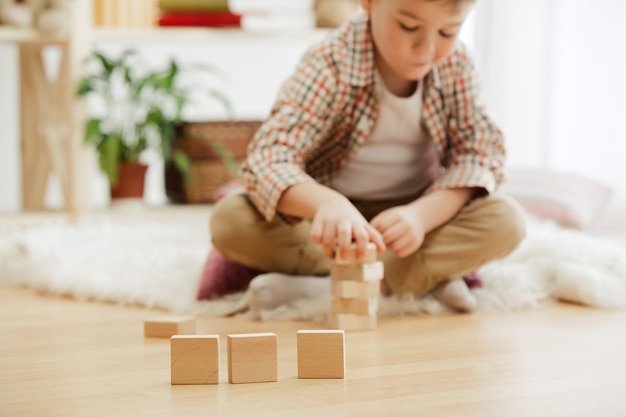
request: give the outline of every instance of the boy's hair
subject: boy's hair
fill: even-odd
[[[472,3],[474,3],[478,0],[425,0],[431,2],[440,1],[444,1],[453,4],[458,5],[469,2]]]
[[[476,0],[426,0],[424,1],[433,2],[446,2],[450,4],[451,5],[458,7],[462,5],[464,3],[474,3],[478,1]]]

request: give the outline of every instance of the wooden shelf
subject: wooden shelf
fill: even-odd
[[[67,41],[69,39],[64,36],[55,36],[45,35],[35,30],[29,29],[23,29],[5,26],[0,26],[0,42],[19,43],[53,44],[59,44]]]
[[[204,42],[211,41],[230,42],[228,41],[239,42],[243,40],[247,42],[267,42],[268,40],[280,42],[297,42],[322,40],[330,31],[326,29],[320,29],[314,28],[297,30],[291,29],[260,29],[256,30],[234,29],[190,28],[155,28],[128,29],[118,28],[95,28],[93,33],[95,41],[162,42]]]
[[[278,30],[209,29],[205,28],[156,28],[134,29],[106,28],[98,28],[93,31],[94,41],[165,42],[202,42],[217,40],[226,42],[231,41],[237,42],[243,40],[250,42],[265,42],[269,40],[281,42],[296,42],[320,40],[330,32],[326,29]],[[68,37],[44,35],[34,30],[0,26],[0,43],[24,43],[47,44],[59,44],[67,41]]]

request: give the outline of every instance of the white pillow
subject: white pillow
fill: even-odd
[[[520,203],[529,214],[542,218],[551,219],[566,227],[582,230],[587,229],[597,221],[610,200],[613,192],[611,187],[601,182],[573,174],[541,168],[514,168],[508,170],[505,182],[501,186],[500,191],[513,197]]]

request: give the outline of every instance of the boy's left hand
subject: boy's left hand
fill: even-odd
[[[424,223],[415,207],[410,205],[404,205],[391,208],[380,213],[370,222],[372,226],[380,232],[383,238],[385,245],[395,253],[399,257],[405,257],[413,253],[419,249],[423,242],[426,232],[426,228]]]

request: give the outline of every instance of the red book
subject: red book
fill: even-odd
[[[241,21],[242,15],[229,12],[162,12],[158,21],[159,26],[199,27],[241,27]]]

